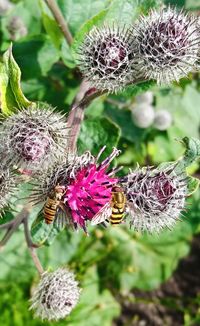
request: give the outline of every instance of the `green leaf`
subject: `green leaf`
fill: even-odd
[[[79,30],[82,24],[83,24],[89,19],[100,12],[101,10],[105,9],[109,2],[108,0],[84,0],[86,1],[78,0],[67,0],[69,1],[62,0],[58,0],[58,4],[68,24],[70,31],[74,34]]]
[[[20,85],[21,76],[21,72],[19,67],[16,62],[12,54],[12,46],[4,54],[2,63],[0,63],[0,88],[1,90],[0,95],[1,109],[3,113],[7,115],[12,113],[16,111],[17,109],[26,108],[33,103],[27,100],[22,91]]]
[[[61,229],[55,224],[54,223],[50,224],[46,224],[44,218],[42,211],[38,216],[36,220],[34,222],[31,227],[31,234],[34,242],[38,244],[39,245],[46,245],[48,246],[52,244],[57,236],[61,231]]]
[[[181,164],[185,167],[187,167],[193,163],[194,161],[200,157],[200,140],[196,138],[190,137],[184,137],[182,140],[182,141],[186,148],[185,152],[182,158],[181,158],[179,162],[180,166]]]
[[[78,147],[81,153],[82,152],[86,150],[90,150],[94,156],[95,155],[98,154],[99,150],[105,145],[107,145],[106,149],[105,154],[109,155],[112,150],[113,147],[118,145],[117,144],[119,139],[120,133],[120,131],[118,127],[112,122],[106,118],[94,119],[96,118],[91,118],[85,120],[82,125],[78,143]]]
[[[139,288],[145,290],[149,290],[155,288],[169,278],[177,266],[179,259],[188,254],[190,247],[190,242],[192,238],[192,222],[190,221],[191,225],[185,221],[185,222],[177,224],[177,225],[173,231],[164,232],[158,236],[142,235],[124,227],[109,228],[105,235],[111,249],[109,253],[98,262],[98,270],[101,276],[100,281],[101,287],[107,287],[110,283],[115,288],[121,291],[129,291],[133,288]],[[198,225],[199,219],[196,222],[196,226]]]
[[[91,30],[94,25],[97,26],[99,26],[103,21],[106,16],[108,10],[106,9],[104,10],[103,10],[89,20],[85,22],[85,23],[80,30],[80,31],[77,32],[72,45],[72,49],[74,57],[76,58],[77,54],[78,51],[84,39],[86,34]]]
[[[67,43],[65,39],[62,41],[61,52],[61,57],[66,66],[70,68],[74,68],[76,65],[72,50],[71,49],[71,48]]]
[[[58,61],[60,54],[58,50],[52,44],[51,39],[47,36],[42,35],[35,37],[29,37],[22,41],[14,43],[13,49],[14,55],[16,60],[20,66],[22,71],[23,79],[27,80],[28,79],[33,79],[37,77],[46,76],[48,72],[52,67],[54,63]]]
[[[105,103],[105,115],[108,117],[115,123],[120,127],[122,137],[129,141],[139,145],[144,139],[145,131],[140,128],[134,125],[131,115],[131,111],[127,109],[119,109],[113,105],[109,103]]]
[[[40,8],[41,8],[42,18],[43,24],[45,29],[47,33],[50,37],[53,43],[57,49],[60,49],[61,44],[63,39],[63,35],[61,31],[50,10],[46,4],[43,0],[39,0]]]
[[[119,304],[116,301],[112,295],[109,290],[105,289],[99,294],[99,286],[98,288],[99,281],[95,266],[91,268],[88,269],[82,286],[83,290],[81,295],[81,299],[79,303],[67,320],[65,325],[76,326],[85,326],[90,325],[95,326],[99,326],[100,324],[104,326],[109,326],[112,324],[112,320],[118,316],[119,316],[120,310]]]

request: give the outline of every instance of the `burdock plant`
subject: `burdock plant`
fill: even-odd
[[[182,141],[186,148],[184,155],[176,162],[164,163],[156,167],[149,166],[118,173],[121,167],[115,167],[115,159],[121,151],[114,147],[105,155],[106,143],[96,156],[86,148],[84,153],[80,154],[77,149],[77,141],[84,116],[84,109],[99,95],[120,91],[128,85],[154,80],[160,83],[167,83],[185,76],[197,68],[199,56],[199,26],[196,18],[184,12],[169,8],[157,11],[151,11],[148,16],[142,16],[136,23],[129,26],[118,27],[117,21],[112,27],[108,24],[101,27],[94,27],[81,38],[82,42],[79,48],[79,67],[84,78],[67,116],[54,109],[48,104],[31,102],[25,98],[19,84],[21,74],[18,66],[13,57],[11,47],[4,55],[0,64],[0,95],[2,112],[0,130],[0,209],[2,210],[8,206],[10,197],[18,181],[16,174],[22,174],[20,181],[25,180],[31,188],[32,193],[25,189],[27,204],[12,220],[0,225],[6,232],[0,243],[0,248],[5,245],[19,225],[23,223],[26,242],[32,258],[41,278],[31,300],[35,315],[42,319],[55,320],[68,316],[79,301],[80,290],[73,273],[65,269],[59,268],[53,272],[45,272],[36,251],[37,247],[45,244],[49,245],[61,230],[56,222],[61,218],[64,227],[72,226],[73,231],[79,228],[88,233],[87,225],[103,224],[107,226],[113,214],[118,219],[131,226],[133,231],[146,232],[158,232],[167,228],[171,229],[182,215],[186,204],[186,199],[198,186],[198,181],[188,176],[185,169],[200,155],[200,140],[185,137]],[[153,96],[150,92],[145,98],[139,97],[136,101],[137,108],[133,113],[135,121],[140,127],[147,127],[153,122],[154,114],[152,107]],[[63,17],[54,0],[48,0],[47,3],[64,35],[68,45],[72,44],[73,38]],[[28,219],[33,205],[39,205],[36,218],[32,225],[32,234],[30,234]],[[95,134],[95,126],[93,140],[98,148]],[[90,265],[89,260],[84,260],[84,266]],[[81,255],[85,255],[84,248],[80,247]],[[166,124],[161,126],[160,130],[166,129]],[[45,223],[48,214],[50,223]],[[99,137],[105,138],[100,131]],[[87,24],[83,30],[89,29]],[[60,39],[56,46],[60,45]],[[123,136],[126,131],[125,125]]]

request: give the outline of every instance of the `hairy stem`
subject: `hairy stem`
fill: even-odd
[[[28,223],[28,218],[26,218],[23,220],[24,228],[24,233],[27,245],[29,247],[37,248],[41,246],[34,243],[33,242],[31,238],[31,234],[30,233]]]
[[[35,266],[39,274],[42,275],[44,272],[44,270],[41,263],[36,251],[37,250],[33,247],[28,247],[29,252],[31,256]]]
[[[85,108],[95,99],[105,94],[109,94],[107,90],[101,91],[94,88],[85,80],[83,80],[80,86],[79,92],[77,94],[74,100],[68,117],[68,121],[67,124],[70,129],[69,139],[68,146],[68,151],[72,154],[76,153],[76,146],[81,126],[82,120],[83,122],[84,116]],[[145,81],[144,79],[138,79],[134,80],[130,83],[128,84],[137,84],[141,83]]]
[[[72,44],[73,40],[73,38],[69,29],[68,25],[65,20],[65,19],[62,14],[62,13],[55,0],[44,0],[48,6],[52,13],[55,19],[65,38],[66,42],[70,45]]]
[[[0,225],[0,229],[10,229],[13,225],[14,224],[16,219],[14,219],[6,223]]]
[[[13,221],[6,223],[7,225],[7,231],[4,236],[2,240],[0,242],[0,247],[6,246],[5,245],[8,241],[19,226],[23,221],[29,215],[31,207],[29,203],[28,205],[23,208],[23,209]]]

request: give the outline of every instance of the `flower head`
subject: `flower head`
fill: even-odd
[[[72,309],[76,306],[79,300],[80,294],[80,289],[76,280],[75,279],[74,274],[66,269],[60,268],[53,272],[45,272],[42,276],[40,281],[31,299],[32,304],[30,308],[34,310],[36,316],[42,319],[52,320],[56,320],[64,318],[71,313]]]
[[[74,222],[85,228],[85,221],[90,220],[103,208],[105,204],[111,200],[111,196],[112,186],[117,183],[117,177],[112,177],[113,171],[109,173],[107,170],[111,161],[119,152],[118,150],[114,149],[110,156],[103,161],[99,165],[96,159],[94,163],[88,165],[77,172],[75,178],[71,179],[64,197],[66,202],[69,207],[71,211],[72,217]]]
[[[185,76],[190,72],[196,69],[199,56],[198,54],[200,42],[199,35],[199,27],[197,19],[191,15],[175,11],[177,10],[169,8],[158,11],[152,10],[148,17],[141,17],[133,29],[133,38],[134,48],[138,50],[137,57],[144,77],[157,80],[158,83],[169,83],[175,80],[177,81],[181,78]]]
[[[94,27],[86,36],[84,41],[80,48],[79,60],[80,62],[80,68],[85,76],[92,85],[98,89],[102,90],[106,89],[112,92],[116,91],[122,88],[133,79],[133,65],[131,65],[133,55],[132,46],[130,40],[130,34],[129,29],[125,28],[120,29],[119,27],[116,28],[104,27],[100,29]]]
[[[187,194],[187,187],[185,175],[177,175],[173,166],[163,169],[165,170],[148,168],[138,168],[120,181],[123,183],[129,206],[129,212],[131,219],[131,224],[136,230],[154,232],[166,227],[170,228],[175,223],[184,207]]]
[[[8,169],[4,169],[6,168],[0,170],[0,217],[2,213],[2,210],[8,206],[9,204],[9,200],[13,193],[16,188],[16,176],[13,172]]]
[[[56,112],[50,106],[42,106],[44,107],[30,108],[20,111],[5,119],[0,127],[1,136],[3,140],[1,144],[1,151],[6,153],[3,163],[8,164],[16,165],[19,167],[38,170],[54,163],[59,157],[64,155],[66,144],[66,139],[68,132],[65,119],[61,114]]]
[[[98,213],[103,206],[110,201],[112,195],[111,194],[112,186],[119,180],[115,177],[112,177],[116,170],[114,169],[107,171],[112,160],[119,154],[118,150],[114,148],[111,154],[104,160],[100,163],[97,163],[102,152],[106,148],[103,148],[97,157],[92,156],[89,151],[78,157],[73,157],[75,158],[65,163],[61,162],[55,166],[45,174],[39,175],[37,185],[33,191],[33,197],[36,202],[46,200],[55,188],[57,185],[64,186],[66,190],[62,199],[68,213],[75,226],[79,226],[86,230],[86,221],[92,219],[96,213]]]

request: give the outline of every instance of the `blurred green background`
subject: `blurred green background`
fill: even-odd
[[[135,233],[124,226],[112,229],[91,228],[91,234],[88,238],[82,232],[72,233],[67,230],[63,232],[51,243],[38,250],[41,260],[46,268],[56,268],[60,266],[68,266],[75,271],[83,289],[80,303],[67,320],[53,323],[44,322],[43,325],[99,326],[163,325],[200,325],[200,286],[198,282],[200,276],[198,254],[200,247],[199,191],[188,200],[188,208],[185,218],[171,231],[165,231],[158,236]],[[75,39],[71,49],[66,43],[50,12],[43,0],[32,0],[10,1],[7,11],[3,5],[8,1],[0,0],[0,45],[1,55],[13,41],[13,54],[22,72],[22,89],[28,99],[34,101],[45,101],[67,112],[82,78],[76,67],[74,52],[87,30],[94,24],[99,25],[116,20],[120,23],[130,23],[142,13],[146,14],[152,6],[156,8],[164,4],[161,0],[61,0],[57,1]],[[137,161],[140,165],[156,165],[161,162],[175,160],[183,153],[183,147],[176,139],[188,136],[200,138],[200,75],[196,73],[169,87],[159,87],[151,82],[128,88],[119,94],[104,96],[96,100],[87,108],[85,120],[82,126],[78,146],[80,154],[88,148],[95,155],[103,145],[107,143],[107,155],[114,145],[123,151],[117,163],[124,166],[123,173],[136,166]],[[0,325],[12,326],[33,325],[41,325],[42,321],[33,318],[33,313],[28,311],[30,294],[38,280],[37,274],[28,253],[24,239],[23,232],[19,229],[0,253]],[[147,91],[151,91],[153,112],[163,109],[169,111],[173,121],[165,131],[158,130],[153,123],[148,128],[139,128],[131,113],[137,105],[137,96]],[[184,7],[197,15],[200,8],[200,0],[165,1],[165,3]],[[194,163],[189,172],[199,177],[199,163]],[[35,218],[36,212],[32,211],[30,225]],[[26,192],[25,185],[20,192]],[[21,205],[16,201],[16,207]]]

